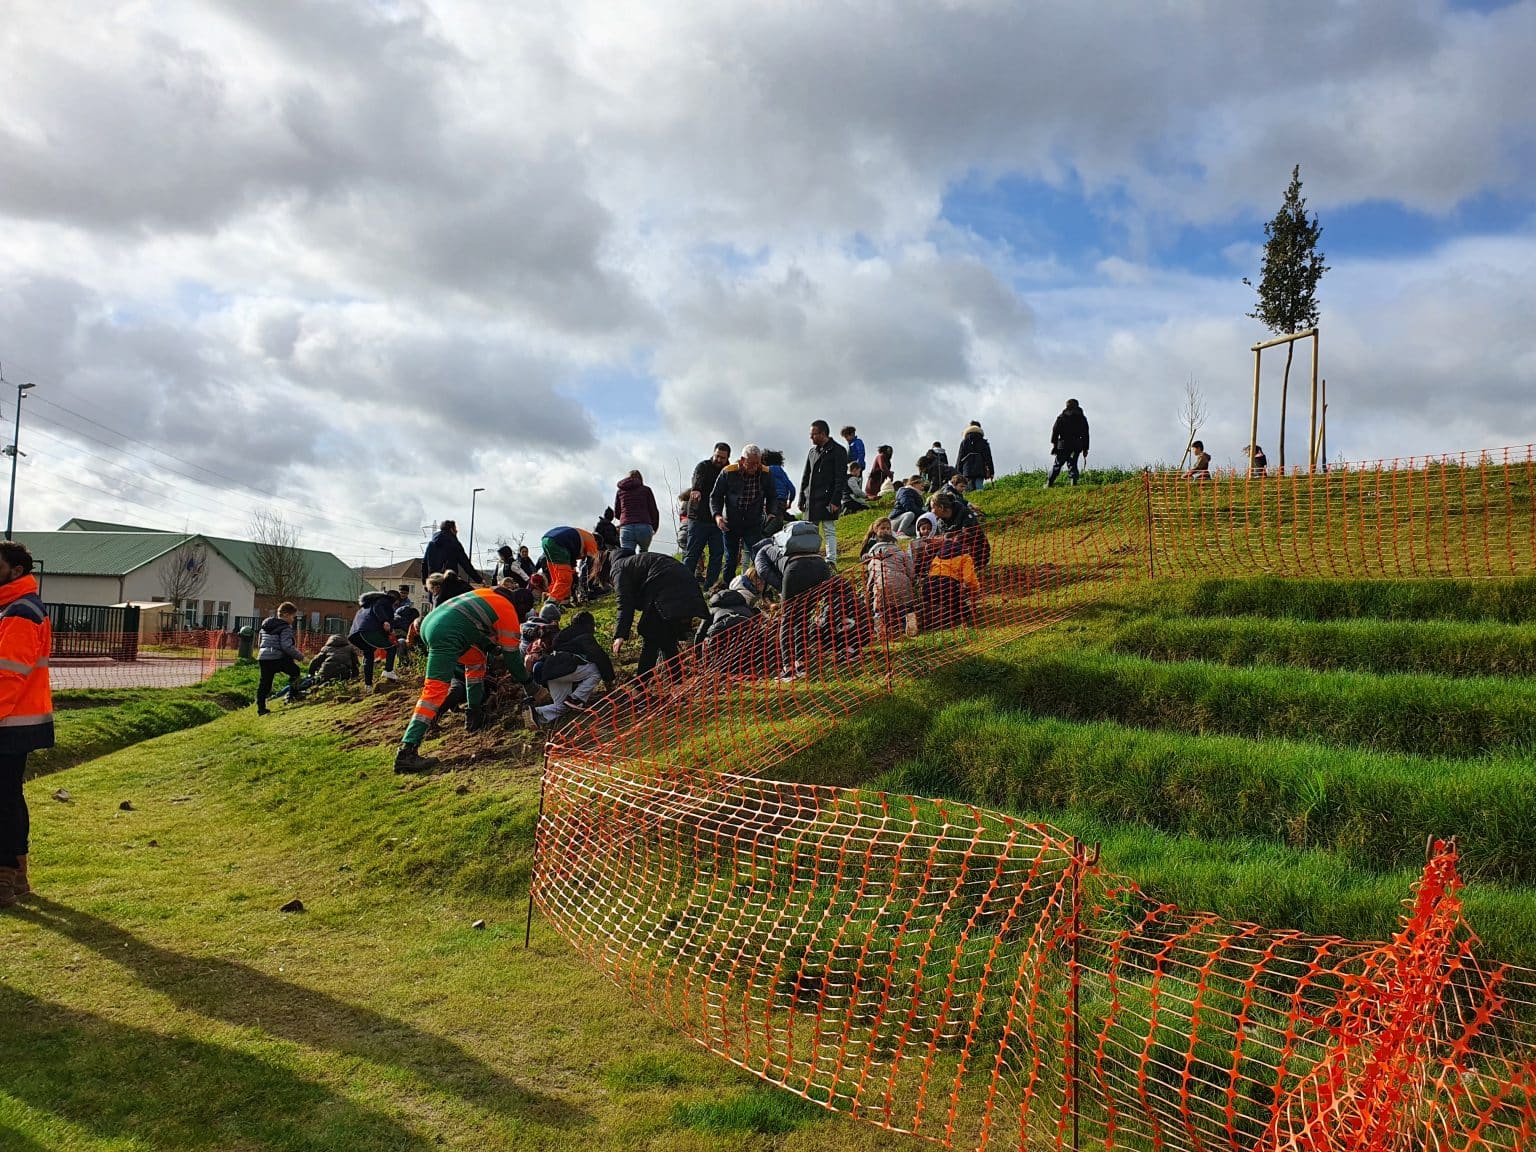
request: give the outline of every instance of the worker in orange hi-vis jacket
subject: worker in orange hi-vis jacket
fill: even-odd
[[[33,560],[26,546],[8,541],[0,543],[0,908],[9,908],[31,892],[27,869],[30,823],[22,786],[29,752],[54,746],[54,729],[48,666],[52,628],[33,573]]]
[[[599,549],[597,540],[591,532],[567,526],[550,529],[541,540],[542,559],[540,563],[548,569],[550,584],[548,597],[562,604],[571,597],[574,588],[575,568],[584,555],[596,560]]]
[[[465,731],[476,732],[484,726],[483,703],[488,662],[499,655],[506,669],[525,687],[531,683],[519,650],[520,622],[512,600],[512,589],[496,588],[471,590],[437,605],[426,616],[419,632],[428,649],[423,687],[397,754],[393,769],[397,773],[425,771],[437,764],[435,759],[421,755],[420,745],[449,695],[451,682],[458,667],[463,667],[467,699]]]

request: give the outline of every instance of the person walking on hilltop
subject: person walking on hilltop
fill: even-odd
[[[459,572],[473,585],[485,584],[484,576],[475,568],[458,537],[456,522],[452,520],[443,520],[425,550],[422,561],[424,577],[436,572]]]
[[[710,497],[710,508],[725,539],[725,566],[721,581],[727,583],[737,575],[743,549],[749,550],[766,534],[765,526],[778,510],[777,485],[762,463],[762,450],[755,444],[747,444],[738,462],[720,471]]]
[[[706,587],[714,584],[720,576],[724,537],[710,509],[711,496],[718,476],[730,461],[730,445],[722,441],[715,444],[712,455],[696,465],[691,479],[686,516],[687,542],[683,563],[689,572],[696,572],[708,551],[708,565],[702,583]]]
[[[428,650],[422,691],[393,762],[396,774],[430,770],[438,761],[420,754],[420,745],[448,698],[451,685],[459,666],[463,667],[466,696],[466,731],[475,732],[484,727],[483,705],[488,661],[499,656],[508,672],[526,688],[532,683],[519,651],[520,623],[509,588],[474,589],[443,601],[426,616],[419,632]]]
[[[33,571],[33,558],[24,544],[0,541],[0,908],[9,908],[31,893],[28,875],[30,820],[23,787],[29,753],[54,746],[54,726],[48,663],[51,646],[51,625]]]
[[[978,422],[972,421],[965,430],[958,452],[956,472],[966,478],[969,492],[979,492],[993,477],[994,468],[991,448]]]
[[[810,426],[811,449],[808,453],[800,487],[799,508],[806,520],[816,524],[823,538],[827,560],[835,565],[837,557],[836,521],[842,510],[844,493],[847,489],[848,467],[848,452],[831,438],[828,422],[816,419]]]
[[[629,636],[637,611],[639,615],[637,630],[643,642],[636,673],[643,683],[648,683],[659,660],[672,661],[678,656],[680,642],[690,634],[694,620],[704,618],[709,614],[703,593],[691,570],[672,556],[657,552],[636,553],[621,549],[615,565],[618,616],[615,625],[612,653],[616,656]]]
[[[1090,436],[1089,423],[1077,399],[1067,399],[1065,408],[1053,424],[1051,436],[1051,450],[1055,460],[1045,487],[1053,487],[1064,465],[1068,468],[1071,485],[1076,486],[1079,482],[1078,456],[1086,457],[1089,450]]]
[[[660,528],[660,516],[653,490],[643,482],[642,472],[633,470],[618,483],[613,506],[618,512],[620,547],[629,546],[640,552],[648,551],[655,534]]]

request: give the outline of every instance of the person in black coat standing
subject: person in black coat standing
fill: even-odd
[[[971,492],[979,491],[995,474],[991,449],[980,425],[973,421],[967,428],[962,438],[957,457],[957,473],[965,477]]]
[[[828,423],[824,420],[815,420],[810,427],[811,450],[808,454],[800,486],[799,509],[806,520],[817,524],[824,540],[826,559],[834,565],[837,559],[836,521],[841,512],[848,481],[848,451],[832,439]]]
[[[474,585],[485,584],[484,576],[475,568],[458,537],[456,523],[452,520],[443,520],[426,548],[422,560],[424,577],[437,572],[459,572]]]
[[[1068,468],[1071,484],[1075,486],[1079,483],[1078,455],[1088,455],[1090,438],[1089,425],[1085,415],[1076,399],[1068,399],[1065,407],[1054,423],[1051,436],[1052,453],[1055,461],[1045,487],[1052,487],[1064,465]]]
[[[637,629],[643,643],[637,671],[642,680],[649,679],[658,659],[673,660],[678,656],[680,641],[689,635],[694,620],[709,615],[702,591],[692,572],[672,556],[658,552],[634,553],[630,548],[620,548],[614,570],[618,612],[612,648],[614,655],[619,655],[622,643],[629,638],[636,611],[640,614]]]

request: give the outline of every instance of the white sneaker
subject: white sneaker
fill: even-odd
[[[380,675],[382,679],[399,682],[399,674],[391,670],[384,670]]]

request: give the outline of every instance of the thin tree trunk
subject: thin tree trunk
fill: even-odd
[[[1295,340],[1287,344],[1287,358],[1283,374],[1279,442],[1279,464],[1280,474],[1284,475],[1285,465],[1286,415],[1289,373],[1291,368],[1294,354]]]

